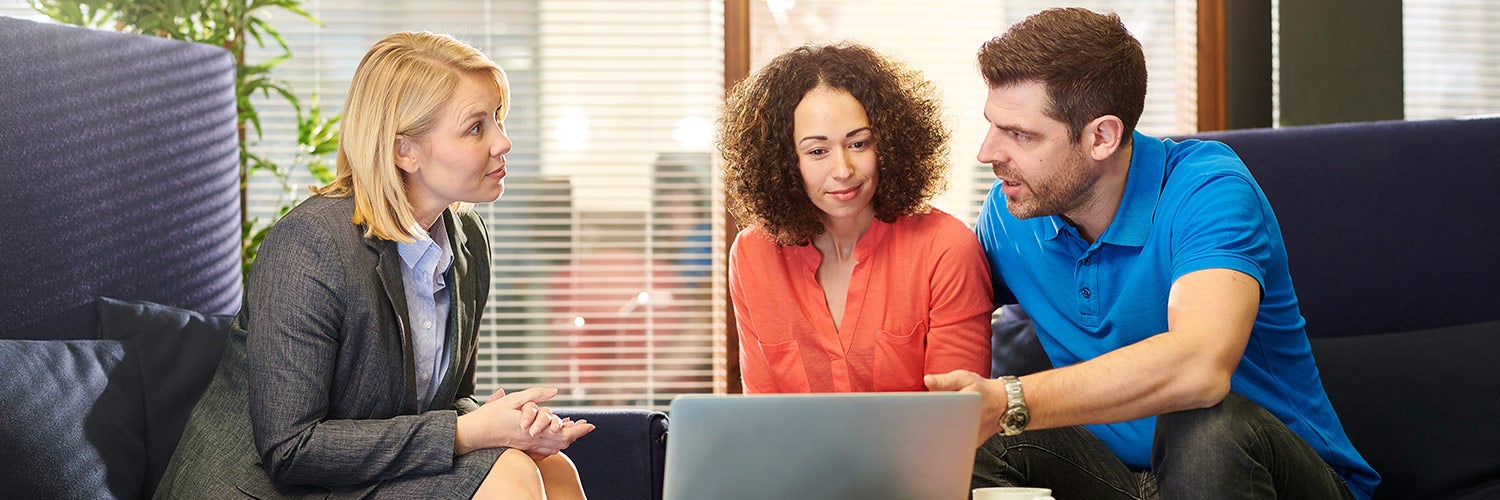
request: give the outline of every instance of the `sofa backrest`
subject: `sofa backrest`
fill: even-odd
[[[1495,243],[1500,227],[1500,117],[1342,124],[1204,133],[1192,137],[1226,142],[1241,156],[1269,198],[1285,238],[1293,280],[1310,337],[1333,337],[1407,331],[1500,320],[1500,266],[1495,263],[1500,247]]]
[[[240,289],[239,185],[234,62],[227,51],[213,46],[0,17],[0,128],[0,173],[5,174],[0,193],[0,339],[97,339],[95,296],[146,300],[211,314],[232,313],[238,309]]]

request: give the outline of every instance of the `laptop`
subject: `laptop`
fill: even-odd
[[[968,496],[982,401],[976,393],[878,392],[874,393],[772,395],[686,395],[675,398],[670,406],[664,492],[664,500],[801,499],[831,500],[850,499],[964,499]]]

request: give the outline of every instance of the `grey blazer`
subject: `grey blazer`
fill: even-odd
[[[395,242],[363,237],[363,227],[352,224],[353,199],[315,196],[299,204],[269,231],[247,281],[245,299],[214,380],[196,406],[157,492],[157,498],[292,497],[360,497],[378,488],[465,497],[472,493],[501,450],[483,450],[455,458],[453,449],[457,415],[473,410],[477,332],[489,290],[489,241],[477,215],[445,212],[442,218],[454,247],[452,279],[454,325],[446,342],[452,362],[430,407],[418,405],[400,259]]]

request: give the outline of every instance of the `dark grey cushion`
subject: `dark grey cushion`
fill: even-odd
[[[145,495],[149,497],[166,468],[193,408],[213,377],[223,351],[232,318],[226,315],[208,315],[145,301],[122,301],[101,296],[97,302],[101,338],[128,341],[127,355],[132,359],[131,368],[138,370],[144,404]]]
[[[1311,339],[1323,383],[1352,443],[1383,478],[1375,498],[1448,498],[1481,491],[1500,492],[1500,432],[1495,431],[1500,414],[1500,376],[1495,375],[1500,363],[1500,320],[1445,328],[1378,335]]]
[[[0,365],[6,373],[0,377],[0,448],[6,456],[0,460],[0,490],[6,498],[140,498],[145,475],[143,410],[136,369],[125,361],[127,343],[111,340],[76,340],[64,341],[0,340]]]

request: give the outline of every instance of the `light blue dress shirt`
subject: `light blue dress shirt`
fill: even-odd
[[[445,275],[452,264],[453,254],[443,218],[439,218],[427,234],[428,238],[406,243],[398,242],[398,252],[403,262],[402,275],[406,297],[413,348],[416,387],[423,409],[429,406],[452,360],[447,355],[446,343],[451,307],[451,295],[447,289]]]

